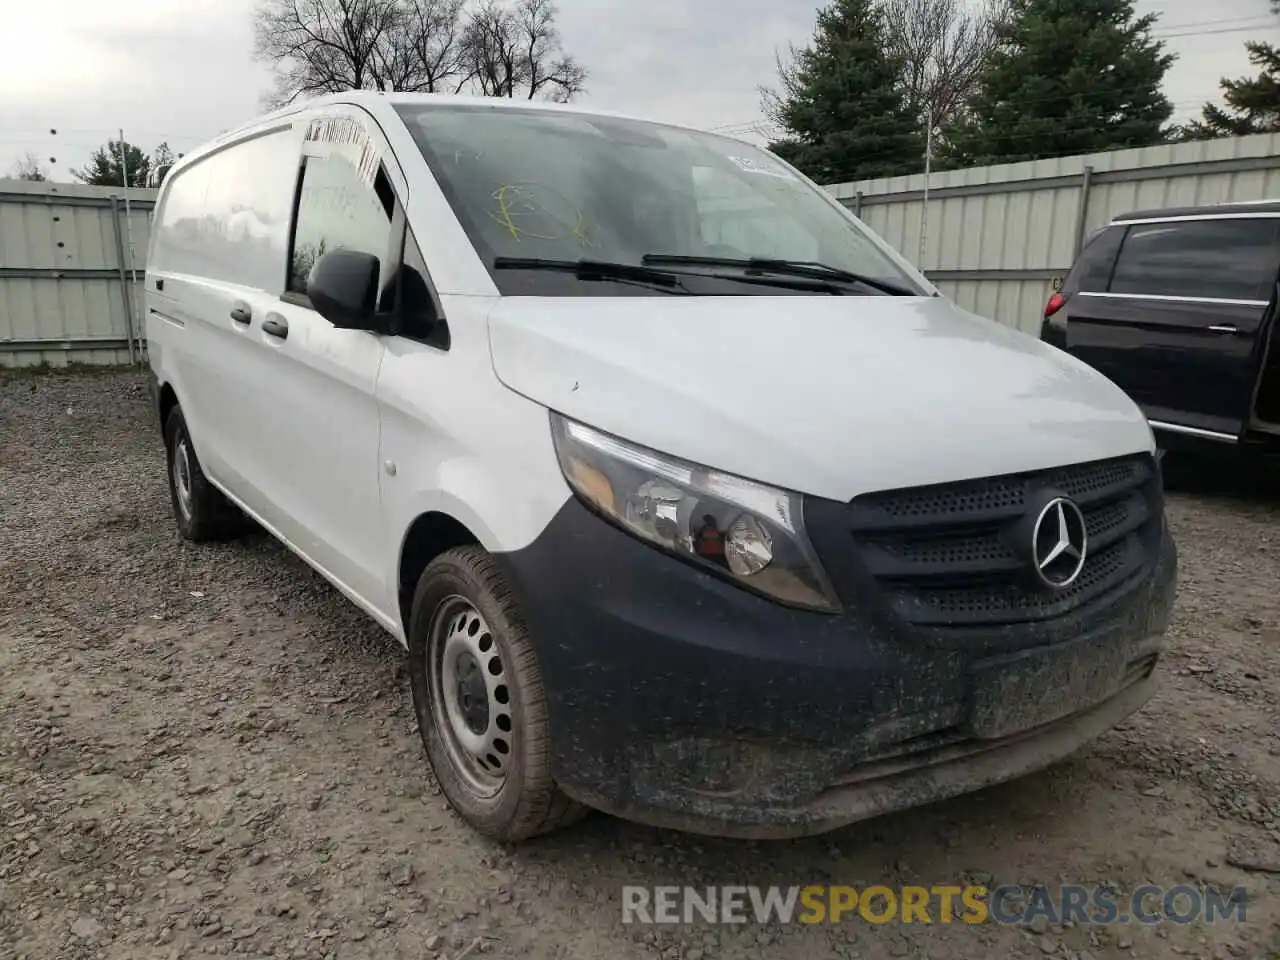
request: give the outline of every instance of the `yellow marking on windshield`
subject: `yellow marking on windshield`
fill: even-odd
[[[580,207],[567,201],[555,191],[533,182],[503,184],[492,196],[498,206],[496,211],[490,210],[488,215],[509,232],[512,238],[519,243],[524,237],[550,241],[560,240],[560,235],[536,233],[520,225],[519,219],[542,215],[544,219],[554,222],[560,221],[536,195],[539,191],[563,201],[572,212],[573,223],[568,233],[584,247],[593,249],[594,245],[587,232],[586,219]]]
[[[519,242],[522,236],[538,239],[553,241],[559,237],[536,234],[519,226],[516,222],[516,217],[524,217],[537,214],[541,208],[535,201],[530,198],[521,184],[504,184],[493,195],[498,205],[497,214],[490,210],[490,216],[510,232],[512,238]],[[523,210],[519,209],[520,204],[524,206]]]

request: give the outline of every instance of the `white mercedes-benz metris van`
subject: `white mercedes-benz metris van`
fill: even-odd
[[[1152,433],[1140,411],[1115,385],[1065,353],[960,309],[830,196],[770,153],[722,136],[570,107],[468,98],[350,93],[275,112],[184,156],[166,177],[157,202],[146,276],[148,348],[178,528],[191,541],[229,535],[252,517],[406,645],[418,722],[434,775],[454,808],[482,833],[509,841],[548,831],[592,807],[648,823],[714,834],[764,837],[808,834],[1011,778],[1059,759],[1138,709],[1150,696],[1177,575]]]

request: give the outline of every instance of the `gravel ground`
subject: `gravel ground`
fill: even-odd
[[[416,739],[400,648],[316,575],[263,534],[226,546],[194,547],[180,541],[170,517],[161,446],[139,374],[0,375],[0,958],[173,958],[212,954],[306,958],[491,957],[591,960],[756,958],[1237,957],[1280,957],[1280,874],[1280,673],[1271,669],[1280,643],[1280,497],[1246,493],[1221,467],[1170,501],[1184,562],[1180,598],[1158,698],[1126,725],[1050,771],[964,798],[873,821],[824,838],[775,844],[704,840],[593,817],[561,834],[510,850],[482,841],[445,808]],[[946,884],[1060,883],[1244,885],[1249,896],[1245,923],[1021,929],[965,925],[640,927],[621,924],[621,885],[740,883]]]

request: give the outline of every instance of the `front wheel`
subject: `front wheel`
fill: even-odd
[[[549,728],[542,680],[528,632],[498,566],[482,548],[471,546],[447,551],[430,564],[418,582],[410,619],[409,648],[412,694],[418,725],[435,777],[452,808],[482,834],[499,841],[517,841],[552,831],[577,819],[585,810],[565,795],[552,779]]]

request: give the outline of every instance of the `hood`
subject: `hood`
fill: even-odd
[[[545,406],[593,427],[687,460],[798,492],[845,501],[860,493],[1039,469],[1153,449],[1152,434],[1139,409],[1119,388],[1084,364],[1030,336],[968,313],[943,297],[668,297],[660,298],[501,298],[488,318],[495,373],[508,387]]]

